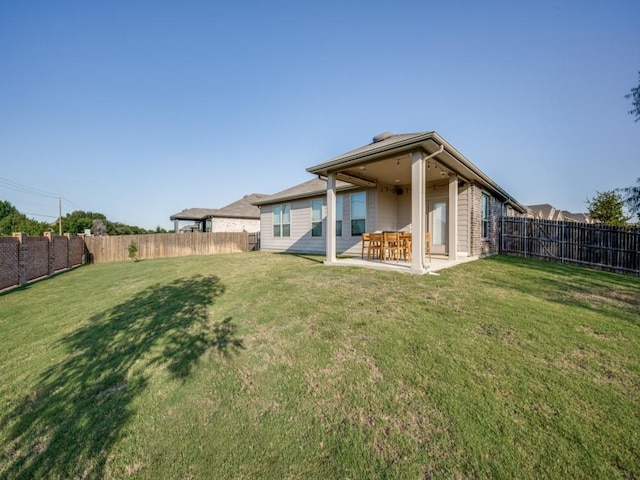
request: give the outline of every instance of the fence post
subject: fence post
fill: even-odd
[[[19,240],[18,261],[18,285],[21,286],[27,284],[27,275],[28,249],[27,245],[25,241],[27,234],[23,232],[15,232],[11,235]]]
[[[636,273],[639,278],[640,276],[640,228],[637,228],[635,233],[636,237]]]
[[[561,249],[561,262],[565,264],[565,247],[566,243],[565,230],[565,222],[563,219],[562,224],[561,234],[562,238]]]
[[[505,221],[504,216],[501,216],[501,220],[500,239],[500,253],[501,255],[504,251],[504,228]]]
[[[64,237],[66,238],[67,246],[67,255],[66,268],[68,269],[72,267],[72,249],[71,234],[67,232],[68,233],[64,233]]]
[[[48,238],[48,274],[49,276],[54,273],[55,263],[55,251],[53,243],[54,241],[54,233],[50,231],[48,232],[44,232],[44,237]]]
[[[524,220],[524,246],[523,250],[525,259],[527,256],[527,217],[525,217]]]

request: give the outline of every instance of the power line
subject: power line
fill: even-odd
[[[5,188],[19,192],[43,197],[56,198],[60,198],[60,195],[35,188],[24,185],[10,180],[2,177],[0,177],[0,184]]]
[[[80,206],[71,201],[64,197],[62,197],[62,200],[67,203],[73,206],[79,208],[77,209],[81,209],[84,208]]]
[[[57,220],[58,216],[49,215],[41,214],[26,212],[20,212],[23,213],[25,215],[30,215],[40,217],[56,218]]]

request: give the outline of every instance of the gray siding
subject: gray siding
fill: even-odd
[[[397,197],[393,190],[387,187],[381,186],[376,192],[377,215],[376,220],[376,228],[372,230],[373,229],[368,228],[369,231],[380,230],[396,230]]]
[[[469,187],[467,183],[465,186],[458,189],[458,239],[457,252],[463,252],[470,253],[469,246],[470,228],[469,230],[470,220],[470,216]]]
[[[409,231],[412,223],[411,200],[411,194],[409,186],[405,186],[402,191],[402,194],[397,195],[397,221],[396,230]]]
[[[325,195],[321,195],[289,202],[282,202],[291,204],[291,237],[273,237],[273,224],[272,205],[266,205],[261,208],[261,250],[267,251],[290,252],[303,252],[324,254],[326,250],[327,212]],[[359,236],[351,237],[351,219],[350,215],[351,209],[350,194],[354,192],[340,194],[343,198],[343,235],[336,238],[336,249],[339,254],[361,254],[361,241]],[[323,237],[311,237],[311,200],[318,198],[323,200]],[[366,229],[370,231],[375,229],[376,195],[375,189],[368,189],[367,194]]]

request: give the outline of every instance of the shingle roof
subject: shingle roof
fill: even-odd
[[[266,205],[294,199],[308,197],[316,195],[325,195],[327,190],[327,181],[315,178],[282,191],[268,197],[262,200],[255,202],[255,205]],[[342,181],[336,181],[336,188],[339,190],[358,188],[353,185]]]
[[[239,218],[247,218],[260,219],[260,210],[254,203],[258,201],[263,200],[269,197],[270,195],[253,193],[254,194],[246,195],[243,198],[216,210],[212,217]]]
[[[373,142],[314,166],[306,169],[309,173],[320,175],[327,175],[331,172],[342,170],[376,160],[387,158],[393,154],[410,151],[419,147],[426,150],[426,145],[430,144],[432,148],[444,148],[440,160],[449,158],[454,171],[461,170],[469,179],[477,182],[490,189],[503,198],[519,212],[524,213],[526,208],[505,191],[475,165],[458,151],[435,131],[424,132],[401,134],[392,134],[388,132],[375,137]]]
[[[574,222],[579,223],[591,223],[589,216],[585,213],[574,213],[567,211],[562,210],[562,213],[565,220]]]
[[[418,133],[396,134],[392,134],[383,140],[371,143],[358,148],[331,159],[327,163],[338,162],[343,159],[356,155],[360,155],[373,150],[382,149],[390,145],[403,142],[415,138],[422,136],[431,132],[416,132]]]
[[[536,205],[528,205],[527,208],[536,216],[540,217],[541,219],[552,220],[551,215],[557,210],[552,205],[548,204],[538,204]]]
[[[189,208],[170,216],[170,220],[203,220],[212,216],[216,213],[218,209],[196,208]]]

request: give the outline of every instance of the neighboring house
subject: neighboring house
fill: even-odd
[[[582,213],[574,213],[567,211],[562,210],[563,220],[578,223],[585,223],[590,224],[594,222],[591,219],[588,214]]]
[[[203,232],[211,231],[211,217],[218,209],[194,208],[189,208],[173,215],[169,218],[174,222],[174,233]],[[190,222],[190,224],[181,228],[180,225],[181,221],[185,222]]]
[[[528,211],[527,216],[530,218],[545,220],[574,222],[579,223],[592,223],[588,215],[583,213],[574,213],[564,210],[557,209],[549,204],[541,204],[537,205],[532,205],[526,206]]]
[[[527,210],[436,132],[394,135],[387,133],[375,136],[372,143],[307,169],[318,178],[278,193],[256,203],[261,207],[261,250],[320,253],[326,254],[328,263],[336,263],[336,254],[361,255],[361,233],[388,230],[411,231],[413,237],[411,270],[418,274],[425,272],[424,233],[430,232],[432,253],[452,259],[498,253],[498,220],[501,215],[521,215]]]
[[[527,216],[532,218],[545,220],[560,221],[564,218],[561,211],[549,204],[541,204],[539,205],[530,205],[526,207],[529,211]]]
[[[184,228],[179,228],[179,222],[184,221],[195,222],[195,225],[190,225],[188,231],[213,232],[239,232],[246,231],[250,233],[260,232],[260,210],[254,203],[258,201],[266,199],[268,195],[255,193],[245,196],[237,201],[218,209],[189,208],[171,216],[176,232],[183,232]]]

